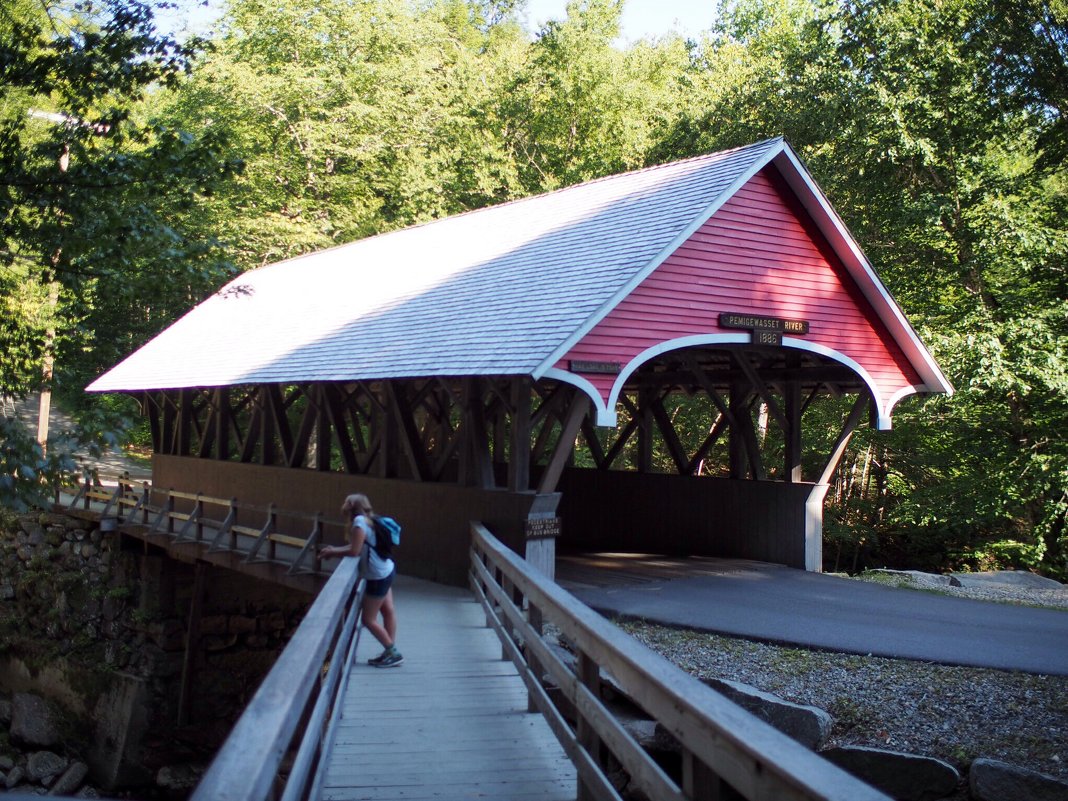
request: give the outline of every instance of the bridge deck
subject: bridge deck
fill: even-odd
[[[376,669],[365,664],[381,647],[368,632],[363,633],[336,734],[321,798],[327,801],[358,799],[531,799],[576,799],[576,771],[541,715],[527,712],[527,693],[511,662],[501,660],[501,645],[494,632],[485,626],[484,612],[469,592],[401,576],[394,587],[399,622],[398,645],[406,660],[398,669]]]

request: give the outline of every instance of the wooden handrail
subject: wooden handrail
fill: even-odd
[[[748,800],[890,801],[887,797],[752,715],[623,632],[554,583],[497,540],[482,524],[472,523],[471,586],[486,610],[488,622],[496,629],[507,655],[516,663],[534,704],[545,716],[579,771],[579,799],[620,799],[604,773],[606,748],[650,799],[718,799],[722,780]],[[608,672],[625,693],[678,740],[683,758],[681,783],[668,776],[613,717],[600,698],[600,671]],[[560,630],[577,652],[577,669],[568,668],[541,636],[543,624],[550,622]],[[574,709],[578,724],[572,729],[542,686],[541,677],[546,673]]]
[[[117,517],[120,523],[142,525],[149,534],[166,534],[176,544],[206,547],[208,552],[231,551],[240,553],[244,562],[281,562],[288,565],[288,573],[322,573],[317,552],[324,539],[325,526],[334,526],[344,532],[346,525],[343,520],[325,518],[320,511],[313,514],[292,510],[280,510],[273,504],[262,506],[238,502],[236,498],[222,498],[151,486],[146,481],[138,492],[127,474],[117,478],[117,487],[106,487],[99,483],[101,477],[86,473],[67,509],[82,507],[84,511],[93,511],[94,504],[101,517]],[[279,516],[292,524],[307,521],[311,530],[304,536],[280,532],[277,526]],[[296,549],[294,558],[278,559],[278,545]],[[237,524],[239,516],[243,519],[259,517],[265,522],[256,526]],[[246,550],[238,550],[239,536],[248,543]],[[177,508],[176,502],[184,502],[183,509]],[[57,490],[57,506],[60,505],[60,494]]]
[[[284,783],[281,798],[286,801],[314,797],[309,791],[320,783],[329,747],[329,739],[341,709],[337,699],[343,697],[355,656],[356,636],[365,581],[358,578],[359,558],[342,559],[289,642],[227,738],[192,795],[190,801],[261,801],[278,797],[278,786]],[[278,775],[286,752],[296,750],[296,755],[287,777]]]

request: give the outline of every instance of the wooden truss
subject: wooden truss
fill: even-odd
[[[520,376],[402,379],[388,381],[239,386],[146,392],[142,403],[150,421],[154,448],[157,453],[479,487],[552,492],[566,466],[576,463],[600,469],[632,469],[642,472],[713,473],[738,479],[800,481],[827,481],[870,401],[866,390],[852,371],[796,351],[755,349],[678,351],[642,367],[631,378],[619,399],[621,426],[609,431],[595,427],[589,399],[572,385]],[[819,460],[803,459],[802,416],[817,397],[859,393],[829,454]],[[698,443],[678,426],[671,409],[681,397],[704,405],[712,416]],[[715,471],[701,470],[717,448],[726,453]]]

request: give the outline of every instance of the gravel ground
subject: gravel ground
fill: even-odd
[[[829,746],[846,744],[863,745],[937,757],[954,765],[964,776],[972,759],[988,756],[1068,781],[1068,678],[823,652],[769,645],[724,636],[628,621],[620,624],[627,632],[695,676],[739,681],[797,703],[813,705],[829,711],[836,721]],[[1048,589],[993,585],[974,588],[938,587],[940,591],[974,598],[1068,609],[1068,588]],[[874,577],[884,583],[924,588],[923,583],[904,577]]]

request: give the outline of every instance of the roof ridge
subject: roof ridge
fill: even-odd
[[[721,158],[747,150],[757,150],[786,140],[780,135],[749,144],[643,167],[625,172],[601,176],[574,184],[481,207],[475,208],[395,229],[383,231],[325,248],[313,250],[255,268],[253,271],[291,262],[384,237],[421,229],[496,209],[500,209],[607,182],[616,181],[633,176],[701,161]]]

